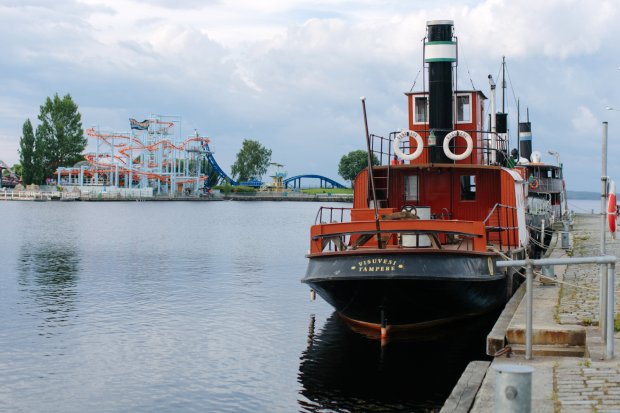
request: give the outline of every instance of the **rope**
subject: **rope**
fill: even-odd
[[[515,103],[515,105],[519,105],[518,104],[516,96],[510,76],[508,69],[508,65],[506,64],[505,63],[506,73],[507,73],[510,86],[513,96]]]
[[[470,82],[472,86],[472,90],[476,90],[470,71],[468,64],[468,62],[464,55],[463,48],[461,44],[459,43],[458,45],[462,55],[463,55],[462,59],[465,63]],[[458,90],[458,86],[457,84],[457,88]]]
[[[422,69],[423,68],[420,68],[414,80],[410,90],[410,93],[414,91],[413,90],[414,88],[420,73]]]
[[[568,204],[571,208],[575,208],[585,212],[591,212],[592,209],[596,209],[597,208],[593,208],[587,209],[579,207],[571,203],[568,203]]]

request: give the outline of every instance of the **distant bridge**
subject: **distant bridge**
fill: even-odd
[[[307,174],[305,175],[300,175],[289,178],[283,180],[283,184],[285,188],[295,188],[293,189],[301,188],[301,179],[320,179],[320,188],[346,188],[345,186],[331,179],[324,176],[313,174]]]

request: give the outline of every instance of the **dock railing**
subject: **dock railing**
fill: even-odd
[[[0,191],[0,200],[38,200],[45,201],[50,200],[53,198],[61,198],[61,193],[57,191],[34,191],[26,190],[18,191],[12,190],[10,191]]]
[[[609,360],[614,358],[614,351],[615,287],[615,266],[617,258],[615,256],[605,255],[607,256],[564,258],[557,258],[498,261],[496,264],[498,268],[516,267],[526,267],[526,359],[531,360],[532,356],[533,316],[533,266],[563,265],[600,264],[602,269],[607,266],[607,283],[602,278],[600,283],[601,293],[601,314],[602,338],[606,345],[605,358]],[[606,273],[601,270],[601,274]],[[603,293],[606,291],[606,297]]]

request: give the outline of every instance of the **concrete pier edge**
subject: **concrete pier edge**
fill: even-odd
[[[555,266],[554,271],[558,281],[564,281],[567,276],[573,287],[566,283],[563,292],[561,283],[534,283],[534,326],[535,336],[533,358],[526,361],[519,343],[510,342],[517,340],[524,323],[525,301],[522,297],[516,311],[511,299],[490,334],[487,343],[487,353],[493,355],[495,349],[503,348],[502,344],[512,346],[514,353],[508,358],[504,355],[493,359],[490,363],[477,361],[470,363],[442,408],[441,412],[494,412],[495,384],[495,373],[492,367],[502,364],[526,365],[534,368],[532,379],[532,411],[545,413],[572,412],[620,412],[620,334],[615,333],[615,359],[604,361],[605,347],[598,327],[584,325],[589,316],[596,324],[598,299],[598,267],[567,266]],[[571,235],[578,247],[569,253],[556,244],[547,256],[558,257],[575,254],[575,256],[599,256],[600,215],[577,214]],[[607,254],[620,256],[620,242],[607,236]],[[546,340],[559,340],[556,344],[545,344]],[[473,402],[469,403],[474,387],[476,392]],[[561,347],[568,348],[568,352],[562,353]],[[581,290],[575,285],[590,287]],[[560,344],[572,340],[572,345]]]

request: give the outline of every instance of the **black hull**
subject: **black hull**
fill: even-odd
[[[383,313],[389,326],[406,328],[425,327],[457,320],[491,311],[505,304],[510,294],[506,274],[495,267],[496,255],[464,253],[409,253],[403,254],[378,253],[352,254],[334,254],[311,257],[306,276],[302,281],[308,284],[345,318],[364,327],[376,328],[381,325]]]

